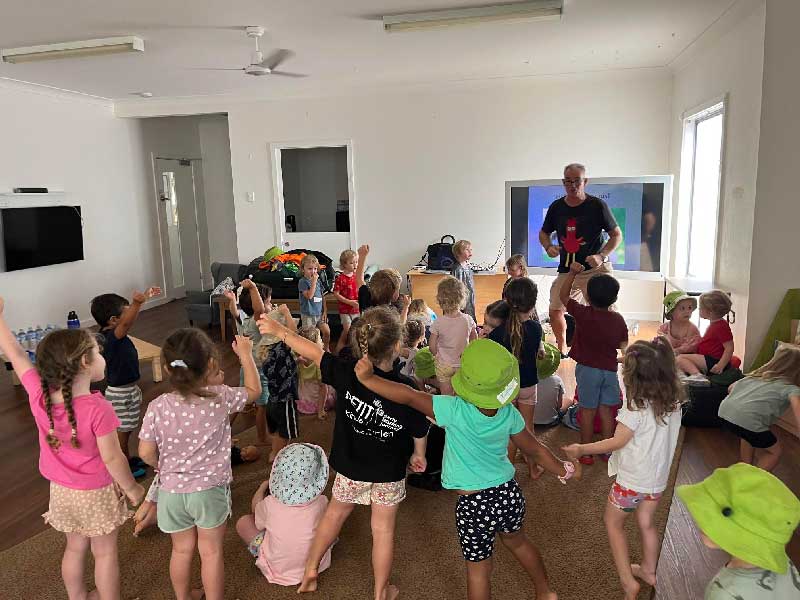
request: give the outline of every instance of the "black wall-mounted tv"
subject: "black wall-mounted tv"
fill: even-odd
[[[0,222],[2,222],[2,257],[5,263],[5,272],[82,260],[84,259],[81,213],[79,206],[50,206],[0,209]]]

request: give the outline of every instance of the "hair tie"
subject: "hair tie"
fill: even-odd
[[[72,427],[71,431],[72,437],[77,437],[77,429],[74,427]]]
[[[634,356],[637,357],[639,356],[639,351],[634,349],[633,350],[629,350],[629,353]]]
[[[55,431],[54,428],[50,428],[48,431],[48,435],[50,436],[54,436],[55,435]]]
[[[188,368],[187,364],[181,359],[175,359],[177,360],[173,360],[170,364],[171,367],[175,368],[179,367],[184,368]]]

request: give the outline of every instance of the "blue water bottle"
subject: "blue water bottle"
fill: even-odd
[[[80,329],[80,322],[76,312],[73,310],[68,313],[67,320],[67,329]]]

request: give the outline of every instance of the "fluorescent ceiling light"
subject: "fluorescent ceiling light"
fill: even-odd
[[[12,63],[20,63],[55,59],[102,55],[126,52],[144,52],[144,42],[141,38],[134,36],[125,36],[52,44],[0,50],[0,56],[3,62]]]
[[[526,2],[459,9],[388,15],[383,17],[384,30],[388,32],[404,31],[446,27],[450,26],[502,21],[514,21],[557,20],[561,19],[563,0],[538,0]]]

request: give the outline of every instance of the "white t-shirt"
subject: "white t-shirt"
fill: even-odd
[[[661,493],[666,487],[681,425],[682,411],[678,408],[669,414],[663,416],[663,421],[657,420],[653,412],[649,407],[641,410],[628,410],[624,403],[617,416],[617,420],[633,431],[633,438],[622,448],[612,453],[608,466],[608,476],[616,476],[616,481],[621,486],[644,494]]]

